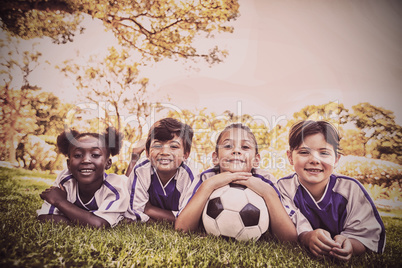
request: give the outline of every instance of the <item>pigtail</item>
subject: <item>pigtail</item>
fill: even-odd
[[[124,135],[120,132],[116,132],[118,131],[113,127],[108,127],[104,135],[105,139],[105,143],[107,148],[112,156],[119,154],[121,148]]]
[[[74,139],[80,134],[78,131],[74,130],[66,130],[57,136],[57,147],[60,153],[61,153],[66,156],[68,156],[70,144],[71,144],[71,140],[72,138]]]
[[[108,152],[113,156],[118,154],[122,146],[123,137],[124,137],[122,133],[116,131],[115,127],[107,127],[106,132],[100,135],[97,133],[80,133],[75,130],[67,130],[62,132],[57,138],[57,145],[59,152],[66,156],[69,154],[70,145],[80,138],[86,136],[91,136],[99,139],[105,146]]]

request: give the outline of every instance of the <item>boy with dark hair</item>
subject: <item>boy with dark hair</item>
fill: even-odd
[[[332,174],[340,159],[339,136],[336,129],[329,123],[325,121],[314,121],[308,120],[299,122],[292,127],[289,136],[289,149],[287,153],[290,163],[295,168],[295,173],[278,181],[278,187],[282,194],[285,206],[289,208],[289,214],[296,225],[299,240],[305,246],[317,257],[329,256],[348,261],[352,255],[358,255],[364,253],[367,249],[375,252],[382,253],[385,245],[385,229],[380,216],[373,202],[364,188],[357,180],[345,176]]]
[[[189,168],[185,163],[190,154],[193,135],[193,131],[190,126],[172,118],[165,118],[156,122],[150,129],[145,146],[146,154],[148,159],[138,164],[128,176],[128,189],[130,193],[130,199],[129,208],[125,215],[128,219],[147,222],[149,220],[174,222],[179,213],[187,203],[198,183],[197,179]]]

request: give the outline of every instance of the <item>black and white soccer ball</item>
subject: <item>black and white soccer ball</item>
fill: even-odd
[[[269,214],[264,199],[253,191],[242,185],[234,184],[229,184],[215,190],[209,198],[203,211],[202,218],[205,230],[209,234],[234,238],[237,240],[244,241],[253,239],[257,240],[268,230],[269,224]]]

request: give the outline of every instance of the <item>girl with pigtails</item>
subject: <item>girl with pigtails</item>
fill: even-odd
[[[125,175],[107,174],[104,172],[111,167],[112,163],[111,156],[117,155],[121,149],[123,135],[115,130],[113,127],[108,127],[105,133],[100,134],[96,133],[80,133],[74,130],[63,131],[57,138],[57,146],[60,152],[67,157],[67,168],[59,174],[53,186],[43,191],[40,195],[44,202],[40,210],[37,211],[38,219],[42,221],[52,220],[56,222],[64,222],[100,228],[107,227],[114,227],[122,219],[124,214],[128,207],[129,201],[128,191],[126,185],[126,179]]]

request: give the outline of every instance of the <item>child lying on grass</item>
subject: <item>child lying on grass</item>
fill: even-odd
[[[156,122],[149,131],[145,146],[146,155],[148,159],[138,164],[129,172],[130,168],[137,162],[137,156],[132,158],[127,174],[129,178],[128,183],[128,190],[130,194],[130,198],[128,210],[125,214],[127,221],[165,221],[174,223],[179,212],[183,209],[191,195],[198,182],[197,178],[186,164],[186,160],[189,156],[191,149],[193,135],[193,131],[190,126],[172,118],[165,118]],[[138,149],[138,155],[142,152]]]
[[[90,133],[80,133],[76,131],[66,131],[60,134],[57,138],[57,144],[59,151],[68,157],[67,162],[68,169],[61,172],[58,176],[53,186],[43,191],[40,195],[44,202],[40,210],[37,211],[38,219],[42,221],[52,220],[59,222],[75,223],[81,225],[87,225],[100,228],[103,227],[113,227],[122,219],[124,214],[128,207],[128,192],[126,186],[126,177],[114,174],[106,174],[105,171],[111,167],[112,161],[110,157],[118,154],[122,143],[122,135],[113,128],[108,128],[104,134]]]
[[[263,198],[268,208],[270,219],[270,230],[280,241],[297,241],[297,236],[295,227],[291,220],[288,216],[280,200],[279,192],[272,181],[273,178],[271,174],[260,174],[261,170],[257,169],[260,159],[255,136],[249,128],[241,124],[233,124],[228,126],[222,131],[217,140],[216,149],[213,153],[213,160],[216,168],[207,170],[200,175],[202,183],[188,204],[179,215],[175,224],[175,229],[187,232],[197,230],[202,223],[201,218],[203,210],[209,197],[213,191],[223,186],[233,182],[246,186],[255,192]]]
[[[336,130],[332,125],[324,121],[302,121],[292,127],[289,136],[289,145],[290,149],[287,153],[290,162],[294,167],[296,174],[278,180],[278,186],[283,196],[285,205],[289,208],[290,215],[296,226],[300,242],[308,248],[316,256],[331,256],[343,260],[349,260],[352,255],[358,255],[363,253],[368,249],[379,253],[383,252],[385,244],[385,229],[381,218],[370,197],[363,187],[357,180],[344,176],[331,174],[339,161],[339,143],[340,139]]]

